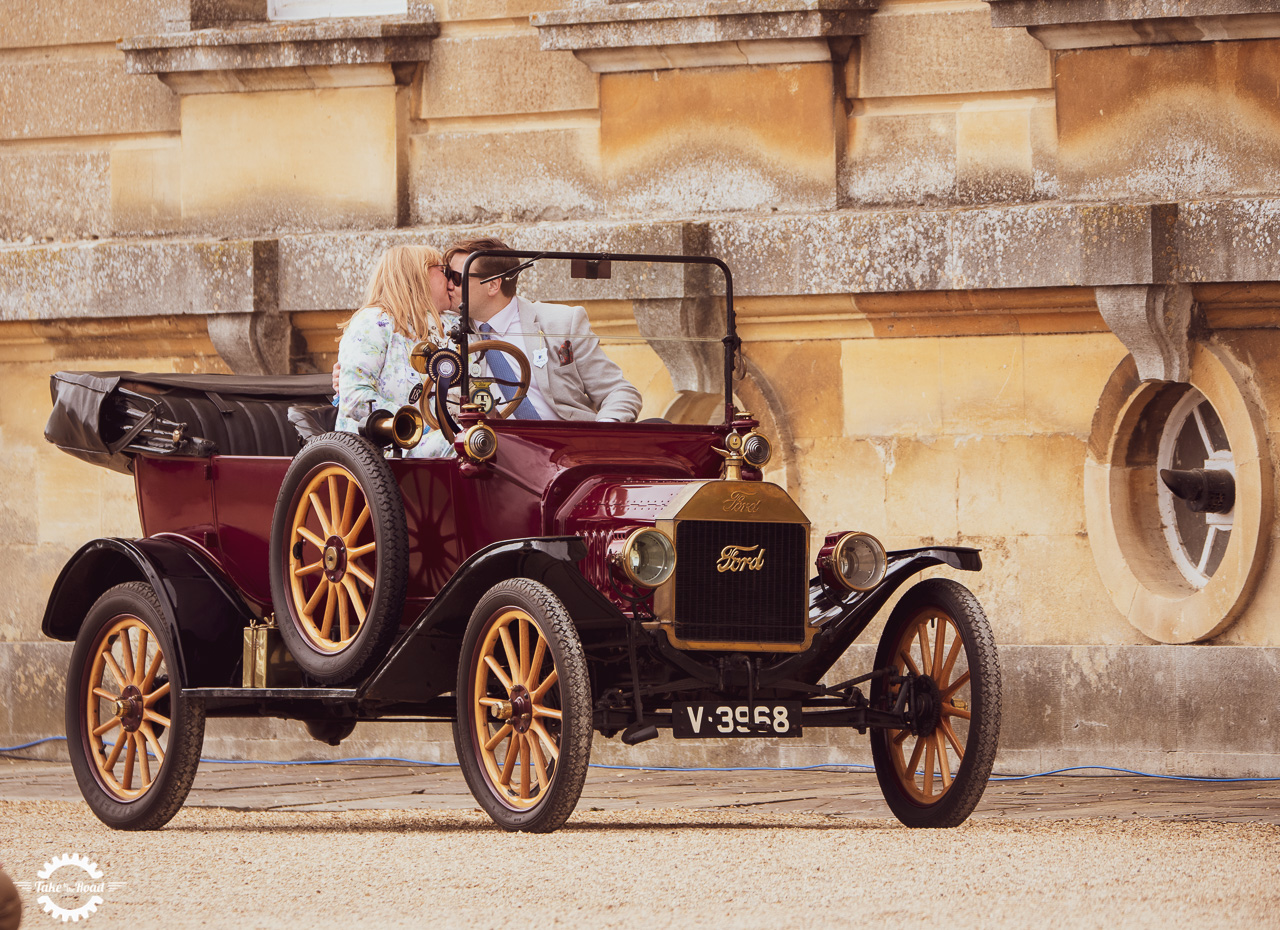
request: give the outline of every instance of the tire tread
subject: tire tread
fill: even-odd
[[[899,636],[902,620],[924,606],[934,604],[944,607],[956,622],[964,639],[972,682],[981,681],[981,687],[973,685],[975,706],[981,700],[981,720],[971,721],[963,760],[950,789],[938,802],[928,807],[921,807],[899,797],[891,761],[879,749],[884,731],[872,732],[872,745],[877,777],[887,801],[898,819],[910,827],[948,828],[958,826],[968,818],[984,794],[992,771],[997,750],[1001,719],[1002,689],[1000,666],[993,632],[979,601],[967,587],[951,579],[933,578],[918,583],[907,592],[892,612],[876,656],[876,668],[885,666],[886,642]]]

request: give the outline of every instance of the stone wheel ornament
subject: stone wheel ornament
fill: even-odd
[[[1253,395],[1249,377],[1224,346],[1198,342],[1191,351],[1188,382],[1141,380],[1132,356],[1116,367],[1102,392],[1091,430],[1084,472],[1085,512],[1094,562],[1114,604],[1136,630],[1159,643],[1186,643],[1211,639],[1229,628],[1249,602],[1267,558],[1273,506],[1273,481],[1262,407]]]
[[[338,685],[362,680],[385,656],[398,630],[407,585],[408,551],[406,520],[399,487],[383,454],[368,441],[351,433],[328,433],[309,442],[290,464],[278,497],[272,523],[270,566],[272,599],[281,636],[300,668],[323,684]]]
[[[1211,403],[1197,390],[1193,388],[1186,392],[1171,412],[1161,435],[1157,465],[1161,481],[1157,489],[1163,529],[1174,562],[1187,580],[1198,590],[1206,585],[1220,566],[1228,546],[1234,518],[1235,461],[1225,429]]]
[[[102,821],[119,830],[157,829],[169,821],[184,803],[194,778],[203,742],[205,714],[202,702],[184,696],[182,678],[173,660],[168,627],[155,593],[148,584],[133,582],[116,586],[102,595],[86,616],[73,649],[66,696],[66,719],[71,765],[88,805]]]
[[[547,587],[527,579],[513,579],[493,586],[475,607],[464,637],[458,675],[455,744],[463,774],[476,799],[499,825],[510,831],[549,832],[562,825],[576,806],[586,776],[591,740],[591,695],[584,652],[566,608]]]
[[[979,603],[964,586],[946,579],[930,579],[911,588],[891,613],[878,647],[875,669],[891,669],[893,674],[873,679],[871,706],[888,711],[901,702],[903,689],[916,726],[901,730],[877,728],[871,731],[871,748],[878,781],[891,811],[907,826],[936,828],[957,826],[967,818],[981,798],[994,763],[1001,716],[1001,678],[993,634]]]

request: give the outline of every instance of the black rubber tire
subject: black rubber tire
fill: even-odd
[[[877,778],[890,809],[901,822],[910,827],[941,828],[958,826],[968,818],[985,791],[996,755],[1001,717],[1001,674],[993,634],[979,602],[967,588],[951,579],[929,579],[912,587],[897,604],[885,626],[876,655],[875,669],[898,665],[899,645],[932,616],[948,616],[959,634],[962,647],[949,671],[943,662],[948,684],[958,680],[961,654],[971,678],[954,696],[968,692],[969,721],[953,717],[964,751],[949,787],[923,798],[928,786],[915,784],[916,766],[902,765],[906,747],[894,749],[893,736],[904,732],[878,728],[871,730],[871,747]],[[872,680],[871,706],[890,710],[895,698],[885,677]],[[946,734],[940,724],[929,733],[937,733],[945,751],[950,752]],[[927,741],[929,734],[907,735],[902,742]],[[902,774],[910,766],[911,774]]]
[[[283,640],[299,667],[310,677],[323,685],[338,686],[361,682],[387,654],[397,634],[403,611],[408,575],[408,538],[405,513],[400,491],[387,460],[376,446],[354,433],[333,432],[309,441],[291,462],[281,487],[273,516],[270,541],[270,584],[277,625]],[[331,649],[321,648],[322,630],[305,616],[305,604],[299,605],[291,581],[290,557],[295,540],[293,522],[310,482],[332,466],[339,466],[358,486],[371,516],[358,539],[376,542],[376,562],[372,590],[360,596],[367,613],[347,642],[340,639]],[[347,598],[349,611],[356,608],[341,586],[345,581],[332,584],[337,602]],[[322,555],[320,548],[303,542],[301,560]],[[343,577],[357,584],[353,573]],[[308,555],[307,546],[317,549]]]
[[[204,738],[205,714],[204,702],[183,693],[182,673],[173,658],[171,634],[152,586],[137,581],[109,588],[91,607],[81,627],[72,652],[66,694],[66,728],[71,765],[83,797],[97,817],[112,828],[123,830],[153,830],[164,826],[185,803],[197,770]],[[95,740],[99,751],[105,753],[104,738],[123,733],[121,725],[96,738],[92,733],[88,718],[91,681],[97,658],[122,640],[112,629],[131,618],[142,624],[163,657],[154,679],[167,678],[170,692],[149,706],[169,719],[169,727],[161,727],[156,739],[165,739],[164,758],[153,780],[135,797],[128,797],[124,778],[113,784],[102,772],[94,752]],[[95,705],[102,721],[110,718],[105,700]],[[100,686],[111,690],[105,677]],[[121,754],[127,756],[130,750],[126,747]],[[154,733],[157,724],[148,724]],[[117,759],[115,765],[126,765]]]
[[[593,718],[586,657],[567,609],[548,587],[529,579],[511,579],[495,585],[481,599],[472,613],[463,639],[456,692],[457,714],[454,722],[454,743],[463,774],[476,800],[498,825],[509,831],[549,833],[561,827],[577,806],[589,765]],[[475,699],[489,695],[504,699],[515,692],[504,689],[491,673],[486,673],[493,690],[477,696],[477,670],[483,661],[485,642],[491,631],[515,610],[530,617],[546,641],[545,655],[538,670],[531,669],[538,644],[532,639],[528,650],[531,670],[538,673],[537,681],[544,681],[554,667],[558,683],[542,699],[562,713],[559,722],[545,716],[539,721],[557,744],[558,759],[549,767],[549,786],[538,785],[538,794],[528,805],[500,786],[486,766],[481,734],[487,738],[507,724],[487,717],[482,730],[475,725]],[[549,759],[539,742],[537,751]],[[507,782],[515,782],[515,768]],[[509,738],[507,752],[516,744]],[[537,735],[525,738],[531,742],[539,739]],[[497,750],[491,755],[496,767]]]

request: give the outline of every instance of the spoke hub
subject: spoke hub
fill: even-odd
[[[144,702],[142,692],[134,685],[130,684],[124,688],[115,702],[115,716],[121,719],[121,724],[126,731],[135,732],[141,724],[143,717]]]
[[[512,691],[510,696],[511,714],[509,721],[515,731],[519,733],[524,733],[528,731],[533,720],[533,699],[528,689],[521,685],[517,685]]]
[[[344,540],[340,537],[335,535],[330,537],[326,542],[323,554],[324,575],[333,583],[340,583],[345,573],[347,565],[347,550]]]
[[[912,729],[915,734],[921,736],[929,736],[935,731],[941,721],[942,711],[942,699],[940,690],[931,676],[923,675],[914,678],[911,683],[910,715],[913,723]]]

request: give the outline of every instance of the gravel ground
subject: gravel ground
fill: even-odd
[[[1280,827],[1271,824],[1078,819],[1019,821],[975,818],[954,831],[912,831],[891,820],[801,813],[685,810],[579,811],[562,831],[548,836],[508,835],[472,811],[249,812],[187,807],[165,829],[144,835],[109,831],[82,804],[62,801],[0,802],[0,860],[14,880],[33,879],[44,862],[64,853],[81,853],[97,862],[106,881],[125,884],[106,890],[89,928],[328,928],[429,926],[433,929],[542,926],[680,928],[846,927],[857,922],[884,926],[1130,928],[1275,926],[1280,906]],[[23,928],[64,925],[40,912],[29,890]]]

